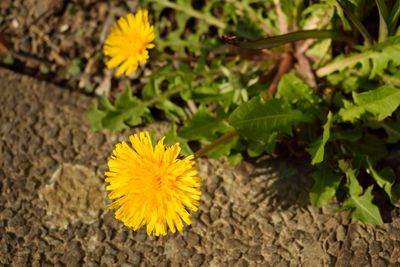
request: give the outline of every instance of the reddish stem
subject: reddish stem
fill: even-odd
[[[293,65],[293,58],[294,60],[292,53],[288,52],[285,52],[279,65],[278,70],[273,80],[267,90],[267,92],[265,96],[265,100],[267,100],[271,99],[274,95],[277,89],[281,77],[291,69]]]

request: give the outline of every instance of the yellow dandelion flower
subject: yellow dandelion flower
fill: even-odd
[[[106,62],[107,67],[111,69],[118,67],[116,74],[116,76],[120,76],[122,74],[128,75],[137,69],[139,63],[144,64],[146,63],[149,57],[147,49],[152,49],[155,45],[151,43],[154,39],[154,28],[149,23],[147,10],[140,10],[135,14],[129,14],[125,17],[120,18],[113,27],[111,32],[105,41],[104,50],[104,54],[112,59]]]
[[[129,137],[132,147],[124,142],[117,144],[112,156],[108,163],[109,171],[105,173],[106,180],[109,184],[106,189],[110,191],[109,198],[114,201],[109,207],[116,210],[114,216],[135,231],[146,224],[147,235],[166,235],[168,227],[172,233],[182,230],[184,221],[187,225],[191,225],[191,216],[187,209],[197,211],[201,193],[199,189],[201,178],[197,176],[198,172],[195,165],[194,156],[189,156],[182,159],[178,158],[181,149],[178,143],[167,148],[163,143],[163,137],[154,148],[148,132],[142,132]]]

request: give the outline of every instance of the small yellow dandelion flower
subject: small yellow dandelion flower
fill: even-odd
[[[112,59],[105,63],[111,69],[117,67],[116,77],[122,74],[128,75],[137,69],[139,63],[144,64],[146,63],[149,56],[147,49],[152,49],[155,45],[151,43],[154,39],[154,28],[149,23],[147,10],[140,10],[135,14],[129,14],[125,17],[120,18],[113,27],[111,32],[105,41],[104,50],[104,54]]]
[[[109,198],[114,201],[109,207],[115,209],[115,217],[134,230],[146,225],[147,235],[166,235],[168,227],[172,233],[182,230],[184,221],[187,225],[191,225],[191,216],[187,209],[197,211],[201,193],[199,189],[201,178],[197,176],[198,172],[195,165],[194,156],[189,156],[182,159],[178,159],[181,148],[178,143],[167,148],[163,143],[164,138],[160,140],[154,148],[148,132],[143,132],[129,137],[133,147],[124,142],[117,144],[112,156],[108,163],[109,171],[105,173],[106,180],[109,184],[106,189],[110,191]]]

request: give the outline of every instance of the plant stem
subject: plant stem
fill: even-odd
[[[317,70],[316,73],[318,77],[322,77],[327,75],[337,70],[342,69],[350,65],[355,64],[360,61],[364,59],[366,59],[372,57],[375,52],[369,51],[370,52],[366,52],[362,53],[333,62]]]
[[[153,2],[155,2],[165,6],[168,7],[172,8],[178,11],[184,12],[190,16],[197,18],[206,22],[211,25],[213,25],[219,28],[225,29],[227,26],[225,23],[210,15],[204,14],[197,11],[188,6],[184,5],[179,5],[173,2],[171,2],[167,0],[153,0]]]
[[[387,20],[389,15],[388,14],[388,10],[385,1],[381,0],[375,0],[376,4],[378,8],[380,20],[379,23],[379,42],[385,41],[387,39],[389,31],[388,28]]]
[[[150,106],[151,106],[166,98],[167,98],[175,94],[180,92],[184,87],[185,86],[179,86],[171,90],[169,90],[167,91],[162,94],[161,94],[154,98],[145,102],[145,105]]]
[[[268,100],[272,98],[276,91],[281,77],[291,69],[293,64],[293,57],[292,53],[288,52],[287,52],[283,54],[283,58],[280,63],[276,74],[273,79],[273,80],[268,88],[267,92],[265,96],[265,100]]]
[[[270,48],[283,45],[285,44],[308,39],[342,39],[346,41],[351,41],[349,37],[340,32],[336,31],[326,30],[305,30],[303,31],[298,31],[280,35],[270,37],[252,41],[243,42],[238,45],[240,48],[251,49],[261,49]]]
[[[388,20],[389,28],[389,35],[393,35],[395,33],[396,29],[397,22],[399,18],[400,14],[400,0],[397,0],[393,6]]]
[[[340,0],[336,0],[336,1],[342,9],[343,11],[356,28],[357,28],[363,37],[367,45],[367,46],[371,46],[373,42],[373,40],[368,32],[360,20],[351,12],[348,9]]]
[[[213,149],[219,145],[237,136],[238,134],[236,130],[235,129],[233,130],[228,132],[216,139],[211,143],[198,150],[195,154],[195,158],[199,158],[206,154]]]

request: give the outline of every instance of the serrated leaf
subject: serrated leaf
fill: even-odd
[[[145,113],[147,109],[145,106],[139,105],[125,110],[120,110],[108,112],[106,116],[102,119],[102,124],[103,128],[106,128],[114,131],[117,130],[122,130],[127,128],[130,126],[134,126],[140,124],[142,121],[141,116]]]
[[[107,111],[111,111],[115,110],[114,106],[111,103],[108,98],[104,95],[103,94],[100,98],[99,102],[100,106],[101,109]]]
[[[323,134],[321,138],[314,143],[308,151],[309,151],[312,157],[311,165],[312,164],[314,165],[320,163],[324,160],[325,149],[325,146],[328,141],[330,137],[330,129],[332,125],[333,119],[332,113],[330,112],[329,111],[327,118],[327,122],[324,124],[323,129]]]
[[[389,116],[397,109],[400,104],[400,90],[396,88],[389,86],[383,86],[376,89],[361,93],[357,94],[358,93],[353,92],[353,98],[356,105],[350,104],[345,102],[345,107],[340,110],[339,114],[344,121],[349,121],[353,122],[357,119],[359,119],[361,115],[367,111],[375,116],[378,121],[383,120]]]
[[[310,87],[302,80],[293,74],[285,74],[281,79],[279,83],[276,95],[276,98],[280,98],[284,100],[289,103],[293,104],[299,101],[307,101],[310,103],[316,102],[314,95],[314,93]]]
[[[169,128],[165,134],[165,139],[164,141],[166,145],[173,145],[177,143],[179,143],[182,150],[181,149],[181,154],[185,156],[193,155],[193,152],[185,139],[181,138],[177,135],[177,128],[175,124],[172,124]]]
[[[136,98],[132,97],[132,90],[130,86],[128,85],[124,91],[120,94],[118,96],[115,101],[114,105],[115,109],[125,109],[131,107],[132,104],[136,104],[136,100],[139,100]]]
[[[253,98],[249,101],[242,104],[230,115],[228,120],[231,125],[242,135],[253,140],[268,141],[270,133],[277,132],[284,134],[291,134],[292,127],[299,123],[309,121],[310,118],[305,115],[301,112],[297,110],[291,110],[289,107],[285,106],[283,101],[278,99],[272,99],[266,103],[260,96]]]
[[[348,71],[344,71],[342,72],[338,72],[330,74],[327,78],[330,84],[334,85],[342,90],[343,92],[348,93],[359,90],[359,88],[372,89],[377,87],[370,87],[375,85],[366,77],[361,76]]]
[[[342,176],[333,173],[331,169],[325,164],[321,165],[323,166],[319,166],[319,169],[312,174],[314,180],[314,184],[310,191],[309,195],[311,204],[316,207],[321,207],[329,202],[335,195],[341,181]]]
[[[205,106],[201,105],[195,115],[190,119],[186,121],[183,127],[179,131],[177,135],[188,140],[196,140],[210,142],[217,138],[217,132],[227,132],[230,128],[228,124],[222,120],[225,119],[221,116],[217,116],[207,109]]]
[[[399,36],[395,36],[388,38],[385,42],[381,42],[376,46],[375,50],[381,51],[380,52],[371,54],[371,60],[372,66],[371,71],[370,78],[372,78],[379,74],[383,74],[384,70],[388,67],[391,62],[393,67],[400,65],[400,40]]]
[[[371,192],[373,188],[373,186],[368,187],[364,192],[355,175],[354,170],[351,169],[346,172],[346,176],[348,180],[347,186],[349,195],[347,199],[343,203],[342,207],[350,210],[350,218],[366,223],[375,224],[382,224],[383,222],[378,208],[373,202],[373,197]]]
[[[128,86],[116,99],[114,107],[108,107],[108,111],[109,110],[102,120],[103,127],[112,130],[122,130],[127,128],[130,126],[134,126],[142,123],[142,117],[148,111],[147,106],[143,103],[137,98],[132,96],[131,90],[130,86]]]
[[[175,122],[179,122],[186,119],[186,114],[183,109],[171,101],[167,99],[163,99],[156,103],[155,107],[165,112],[166,117],[170,120],[174,121]]]
[[[400,90],[396,88],[389,86],[383,86],[374,90],[373,90],[358,94],[353,92],[353,98],[355,102],[358,106],[363,107],[367,111],[375,115],[379,121],[384,119],[389,116],[397,109],[400,104]]]
[[[343,121],[348,121],[353,123],[357,120],[366,112],[364,108],[355,105],[346,100],[343,100],[344,104],[344,107],[340,109],[338,114],[341,117]]]
[[[93,131],[97,131],[103,128],[101,122],[104,117],[106,114],[107,113],[98,109],[98,106],[96,101],[93,101],[90,107],[86,110],[85,115],[89,122]]]
[[[394,172],[391,168],[387,167],[385,167],[382,171],[378,172],[374,169],[370,161],[371,160],[367,160],[367,170],[371,175],[379,186],[380,187],[385,191],[393,205],[398,206],[399,196],[393,189],[393,184],[394,186],[396,176]]]
[[[137,98],[132,96],[131,92],[131,88],[128,86],[117,98],[113,106],[106,96],[100,97],[100,105],[98,109],[96,104],[94,104],[87,110],[86,116],[91,123],[93,130],[98,130],[104,128],[112,130],[122,130],[130,126],[134,126],[142,123],[142,117],[143,117],[150,112],[147,107],[142,101]]]
[[[335,71],[341,71],[347,68],[351,68],[356,66],[360,66],[363,68],[362,72],[368,74],[370,79],[374,78],[377,75],[383,74],[390,64],[393,67],[400,65],[400,36],[392,36],[385,41],[380,43],[373,47],[367,49],[363,49],[362,53],[357,53],[350,56],[343,57],[339,57],[331,63],[317,70],[317,75],[321,77],[325,76]]]

